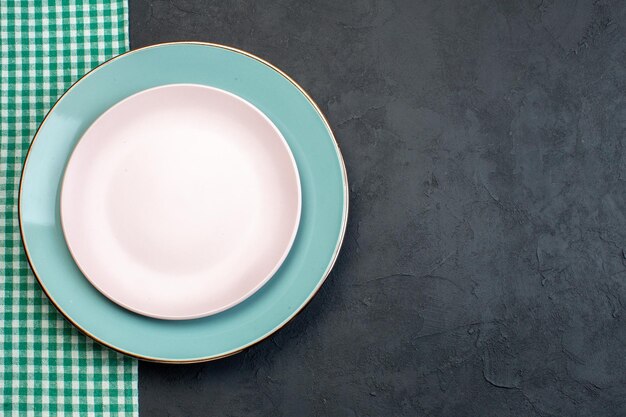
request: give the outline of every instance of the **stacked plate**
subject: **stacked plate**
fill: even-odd
[[[67,319],[92,338],[120,352],[143,359],[167,362],[191,362],[209,360],[233,354],[269,336],[297,314],[319,289],[338,255],[347,220],[347,181],[342,157],[326,120],[311,99],[293,80],[271,65],[247,53],[219,45],[195,43],[171,43],[139,49],[117,57],[84,76],[61,97],[40,126],[26,158],[20,187],[19,214],[22,238],[29,262],[48,297]]]

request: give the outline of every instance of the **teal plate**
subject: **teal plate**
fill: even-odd
[[[181,363],[211,360],[233,354],[264,339],[283,326],[302,309],[318,290],[329,273],[337,257],[346,227],[348,203],[347,177],[339,149],[327,122],[311,98],[289,77],[268,63],[248,53],[220,45],[185,42],[156,45],[132,51],[114,58],[89,73],[72,86],[53,107],[40,126],[27,155],[22,175],[18,205],[21,233],[27,257],[36,276],[49,299],[69,321],[95,340],[122,353],[146,360]],[[197,83],[227,90],[252,103],[267,115],[282,132],[295,157],[301,178],[302,194],[302,216],[296,240],[288,257],[277,273],[261,290],[241,304],[224,312],[204,318],[184,321],[167,321],[141,316],[117,306],[92,287],[76,266],[68,250],[61,230],[58,199],[61,180],[68,157],[82,134],[98,116],[120,100],[147,88],[174,83]]]

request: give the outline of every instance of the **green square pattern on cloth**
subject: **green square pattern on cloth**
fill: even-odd
[[[101,62],[128,49],[128,14],[125,0],[46,1],[16,0],[0,0],[0,345],[0,416],[74,415],[79,416],[136,416],[138,412],[137,397],[137,365],[135,360],[122,356],[91,341],[66,322],[46,298],[30,270],[20,242],[17,208],[18,190],[22,164],[30,142],[40,122],[56,100],[74,81]]]

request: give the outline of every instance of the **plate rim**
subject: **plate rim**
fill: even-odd
[[[286,326],[293,319],[307,306],[319,291],[331,272],[338,258],[346,233],[349,208],[349,189],[347,172],[342,153],[330,124],[317,104],[309,94],[292,78],[283,71],[267,61],[253,54],[234,47],[216,43],[197,41],[177,41],[158,43],[130,50],[104,61],[80,77],[56,100],[40,123],[27,150],[21,170],[17,204],[18,208],[18,221],[20,233],[20,238],[28,264],[47,298],[62,316],[66,320],[82,333],[103,346],[125,355],[149,362],[173,364],[183,364],[207,362],[235,355],[264,340]],[[24,175],[32,148],[39,135],[41,129],[54,109],[72,89],[102,66],[128,55],[149,49],[175,45],[193,45],[217,48],[236,53],[252,59],[266,66],[277,73],[292,84],[312,106],[325,126],[333,143],[342,174],[344,197],[340,232],[335,249],[323,275],[311,293],[294,312],[269,332],[245,345],[227,352],[221,355],[209,356],[191,359],[171,359],[146,356],[122,349],[95,336],[75,322],[54,300],[40,277],[32,261],[25,238],[22,217],[22,192]]]
[[[148,88],[135,93],[115,103],[94,120],[77,141],[69,155],[61,179],[59,194],[59,211],[61,228],[66,244],[74,262],[84,276],[97,290],[114,303],[134,313],[157,319],[178,321],[204,318],[227,310],[243,302],[257,292],[270,281],[284,263],[292,248],[296,238],[300,223],[302,211],[302,188],[299,170],[293,153],[283,134],[271,119],[256,106],[245,99],[229,91],[217,87],[194,83],[171,83]],[[116,299],[105,291],[95,282],[95,278],[90,278],[84,269],[84,265],[79,262],[70,243],[63,214],[65,184],[67,179],[69,165],[76,156],[79,144],[92,129],[104,116],[115,108],[142,94],[175,87],[191,87],[209,90],[230,96],[262,117],[276,133],[291,163],[292,173],[294,174],[297,186],[297,212],[294,225],[290,232],[289,240],[280,257],[268,274],[258,281],[256,285],[242,296],[218,308],[189,315],[177,316],[177,317],[147,312]]]

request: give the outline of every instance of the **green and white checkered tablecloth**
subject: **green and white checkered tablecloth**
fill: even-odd
[[[20,241],[17,213],[18,188],[23,159],[38,125],[58,97],[78,78],[96,65],[128,48],[128,14],[125,0],[46,1],[14,0],[0,0],[0,403],[0,416],[78,415],[137,416],[137,366],[135,361],[95,344],[67,323],[45,297],[29,268]]]

